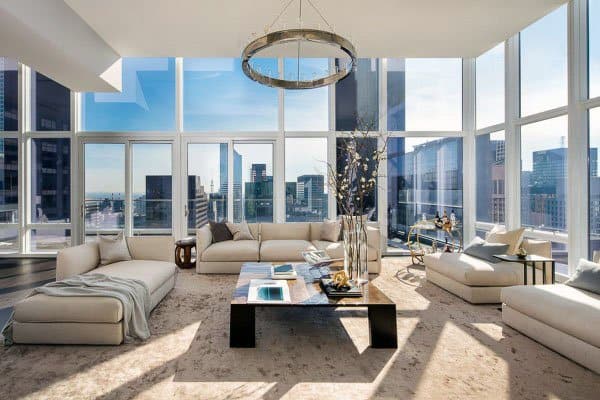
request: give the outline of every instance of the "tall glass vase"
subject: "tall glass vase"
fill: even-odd
[[[362,284],[367,283],[369,279],[367,260],[367,243],[366,226],[361,216],[344,216],[344,224],[343,228],[344,232],[344,269],[349,278],[353,283]]]

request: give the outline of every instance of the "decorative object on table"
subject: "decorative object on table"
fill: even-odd
[[[375,194],[380,163],[386,158],[388,138],[384,133],[376,133],[377,145],[373,148],[372,143],[373,135],[362,121],[357,121],[357,125],[363,130],[356,129],[337,141],[337,150],[338,158],[335,163],[328,163],[328,184],[334,195],[337,205],[338,213],[342,215],[342,220],[344,255],[344,269],[352,282],[366,283],[369,279],[367,265],[367,224],[368,202]]]
[[[323,250],[317,250],[315,251],[306,251],[301,253],[306,262],[311,266],[317,267],[321,267],[328,266],[337,261],[341,261],[343,259],[333,259]]]
[[[195,268],[196,262],[192,257],[192,251],[196,246],[196,238],[191,237],[189,238],[182,239],[175,242],[175,262],[178,267],[184,269]]]
[[[303,0],[298,0],[298,28],[275,31],[271,30],[295,0],[290,0],[269,26],[265,27],[265,35],[250,42],[244,49],[242,53],[242,67],[244,74],[254,81],[267,86],[286,89],[312,89],[333,84],[349,75],[356,65],[356,52],[352,43],[343,37],[335,33],[333,28],[311,1],[308,0],[308,4],[327,26],[330,31],[326,31],[319,29],[308,29],[303,26],[302,10]],[[283,45],[295,45],[297,52],[297,60],[296,76],[291,79],[287,78],[292,71],[286,71],[286,79],[281,79],[271,75],[268,71],[262,72],[258,66],[252,65],[251,59],[259,53],[275,51]],[[323,76],[318,76],[310,80],[304,79],[301,75],[300,60],[307,55],[301,55],[301,47],[304,42],[314,51],[315,47],[324,52],[333,54],[329,57],[340,59],[339,65],[335,72],[331,73],[327,70],[323,70]],[[344,53],[343,58],[338,55]]]
[[[423,234],[422,231],[433,231],[437,236],[437,232],[443,231],[445,236],[443,251],[448,252],[460,252],[463,247],[463,241],[461,233],[462,227],[459,220],[455,220],[455,223],[445,226],[437,213],[437,218],[423,221],[419,220],[410,227],[407,238],[407,244],[412,260],[412,264],[423,264],[423,256],[428,253],[436,252],[438,239],[434,236],[429,237]],[[431,241],[431,246],[427,246],[422,243],[423,239]]]
[[[516,253],[515,254],[517,257],[521,259],[525,259],[526,258],[528,254],[527,252],[522,245],[518,248],[518,249]]]
[[[326,294],[331,297],[358,297],[362,296],[362,291],[360,285],[354,284],[350,281],[348,276],[344,270],[334,273],[333,278],[324,278],[320,280],[322,286]]]
[[[277,280],[281,279],[282,280],[292,280],[297,278],[297,274],[292,264],[281,264],[279,265],[273,265],[271,269],[271,279]]]
[[[290,303],[291,301],[289,289],[287,282],[284,280],[260,279],[251,279],[249,285],[247,303]]]

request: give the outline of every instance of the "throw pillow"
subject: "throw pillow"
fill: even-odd
[[[491,243],[501,243],[509,245],[509,247],[506,253],[511,255],[515,255],[520,246],[523,238],[525,228],[520,228],[512,231],[496,232],[490,233],[487,238],[487,241]]]
[[[600,264],[589,261],[584,259],[580,259],[574,275],[564,283],[567,285],[584,290],[600,295]]]
[[[120,261],[128,261],[132,259],[123,232],[121,232],[116,236],[99,236],[98,242],[100,257],[100,265],[106,265]]]
[[[339,220],[329,220],[325,219],[321,225],[320,234],[320,240],[325,241],[334,242],[338,242],[340,237],[341,224]]]
[[[237,224],[226,222],[227,226],[233,235],[233,241],[246,240],[254,240],[254,238],[250,231],[248,223],[244,221],[243,223]]]
[[[225,241],[233,240],[233,235],[229,229],[226,221],[220,222],[209,221],[210,230],[212,234],[213,242],[214,243]]]
[[[494,255],[505,254],[509,248],[509,244],[495,243],[491,243],[487,242],[481,238],[477,237],[462,251],[466,254],[479,259],[492,263],[497,263],[502,261],[494,257]]]

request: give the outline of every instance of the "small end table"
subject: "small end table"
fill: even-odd
[[[551,283],[554,284],[555,282],[555,260],[553,259],[540,256],[536,255],[528,255],[522,258],[515,255],[494,255],[494,257],[500,260],[508,262],[515,262],[523,264],[524,276],[524,285],[527,285],[527,266],[532,266],[532,271],[533,285],[537,284],[536,283],[536,268],[535,263],[540,261],[543,265],[543,283],[546,284],[546,269],[547,263],[551,265]]]
[[[189,238],[182,239],[175,242],[176,247],[175,250],[175,262],[179,268],[186,269],[193,268],[195,265],[195,260],[192,260],[192,251],[196,246],[196,238],[191,237]],[[182,250],[183,252],[183,257],[182,254]]]

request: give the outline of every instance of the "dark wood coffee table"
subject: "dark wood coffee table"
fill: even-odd
[[[259,304],[247,302],[250,279],[270,279],[270,264],[247,263],[243,265],[231,303],[230,326],[230,347],[255,347],[255,310],[259,307],[367,307],[369,324],[371,348],[397,348],[396,305],[372,283],[363,285],[363,297],[330,298],[322,291],[319,281],[320,277],[328,272],[328,268],[316,268],[303,264],[294,265],[298,276],[296,280],[288,280],[291,303],[281,304]]]

